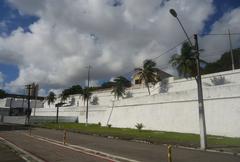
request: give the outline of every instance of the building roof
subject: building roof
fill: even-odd
[[[163,71],[159,69],[158,73],[157,71],[159,79],[162,80],[166,78],[173,76],[172,75]],[[139,79],[139,75],[135,74],[133,74],[132,79],[134,80],[138,80]]]
[[[172,77],[172,75],[168,73],[166,73],[166,72],[159,69],[158,74],[161,80],[169,77]]]

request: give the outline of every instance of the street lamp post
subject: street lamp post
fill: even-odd
[[[28,93],[27,101],[28,105],[27,103],[28,107],[26,111],[26,115],[25,126],[26,124],[30,125],[30,121],[31,111],[30,105],[31,91],[32,87],[33,88],[31,84],[27,85],[26,84],[26,88]]]
[[[59,107],[60,107],[65,104],[67,103],[61,102],[56,104],[55,105],[56,109],[57,107],[56,118],[56,122],[58,125],[59,119]]]
[[[197,73],[196,79],[197,83],[198,95],[199,115],[199,119],[200,133],[200,145],[201,149],[205,150],[207,146],[206,131],[205,117],[204,108],[203,93],[202,89],[202,85],[200,69],[199,51],[197,35],[195,33],[194,37],[195,43],[195,48],[193,45],[187,33],[178,17],[176,12],[174,9],[170,9],[169,11],[171,15],[177,19],[187,38],[190,45],[194,50],[196,63]]]
[[[88,123],[88,115],[89,101],[89,95],[88,97],[89,93],[88,95],[89,91],[90,77],[90,72],[91,66],[90,65],[86,68],[88,68],[88,74],[87,87],[87,100],[86,113],[86,122],[85,124],[87,127]]]

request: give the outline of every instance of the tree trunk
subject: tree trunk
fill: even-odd
[[[57,125],[58,124],[59,112],[59,107],[57,107],[56,120]]]
[[[149,95],[151,95],[148,82],[147,81],[145,75],[143,75],[143,76],[145,83],[146,86],[148,90]]]

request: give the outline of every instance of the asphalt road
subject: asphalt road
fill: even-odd
[[[96,136],[86,135],[75,133],[67,133],[67,143],[95,150],[118,156],[145,162],[152,162],[167,161],[167,146],[159,145],[155,145],[135,142],[113,139],[105,138]],[[23,130],[10,130],[6,131],[0,131],[0,136],[14,143],[25,150],[30,152],[39,157],[45,161],[53,162],[58,161],[80,161],[82,162],[95,161],[99,162],[104,161],[111,161],[106,159],[93,156],[66,148],[43,141],[34,138],[27,135],[29,131]],[[240,162],[240,157],[226,154],[185,149],[173,148],[173,162],[215,162]],[[63,131],[44,129],[37,128],[32,131],[32,136],[39,136],[47,138],[56,140],[62,142],[63,136]]]
[[[25,160],[23,159],[15,152],[0,140],[0,161],[3,162],[25,162]]]
[[[96,136],[86,135],[75,133],[68,133],[68,142],[72,144],[79,145],[84,147],[109,153],[115,155],[121,156],[140,161],[148,162],[152,162],[167,161],[167,146],[161,145],[157,145],[141,143],[121,140],[105,138]],[[173,148],[173,162],[215,162],[213,161],[222,162],[240,162],[240,157],[236,156],[219,153],[207,152],[195,150],[183,149],[177,148]],[[61,141],[63,136],[63,131],[56,130],[42,129],[38,129],[33,130],[33,134],[35,134],[57,140]]]

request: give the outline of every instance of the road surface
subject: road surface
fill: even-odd
[[[75,162],[74,161],[88,162],[115,161],[131,161],[152,162],[167,161],[167,146],[161,145],[157,145],[135,142],[121,140],[81,134],[77,133],[67,133],[67,145],[65,146],[62,144],[64,132],[59,130],[55,130],[36,128],[32,130],[30,137],[28,130],[16,130],[0,131],[0,137],[1,137],[11,142],[36,156],[44,161],[52,162],[61,161]],[[228,154],[219,153],[213,152],[209,152],[179,148],[173,148],[173,162],[219,162],[240,162],[240,156],[236,156]]]

